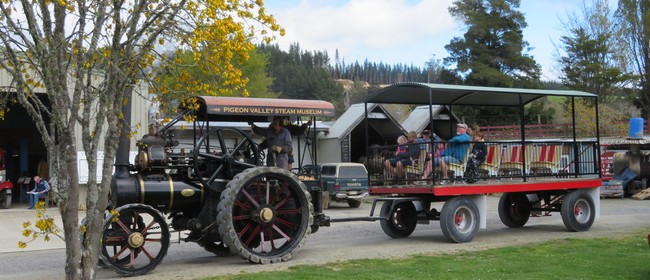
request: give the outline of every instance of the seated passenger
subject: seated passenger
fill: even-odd
[[[484,137],[482,133],[477,131],[474,135],[473,140],[474,142],[472,150],[470,156],[473,161],[473,164],[477,167],[484,162],[487,154],[487,147],[485,143],[484,142]]]
[[[424,168],[423,174],[421,179],[424,180],[429,179],[433,171],[432,168],[432,162],[439,159],[442,155],[443,150],[445,149],[446,143],[442,141],[436,144],[436,148],[434,149],[433,154],[431,153],[427,153],[427,157]]]
[[[413,161],[418,157],[420,149],[419,150],[419,145],[415,145],[417,136],[415,132],[410,132],[407,140],[406,136],[402,136],[398,137],[398,146],[394,153],[394,157],[387,159],[384,164],[392,183],[397,183],[404,178],[404,166],[408,166],[412,165]],[[393,166],[396,170],[396,175],[393,170]]]
[[[434,158],[434,165],[440,165],[442,174],[442,179],[448,179],[448,168],[447,164],[450,163],[458,164],[463,162],[465,156],[470,143],[470,137],[467,133],[467,124],[457,123],[456,134],[458,134],[448,141],[447,146],[442,153],[442,156],[439,158]]]

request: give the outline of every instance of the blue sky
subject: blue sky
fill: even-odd
[[[333,60],[336,48],[347,65],[358,60],[361,64],[364,60],[394,64],[398,63],[421,66],[433,57],[440,59],[449,56],[444,47],[454,37],[461,37],[464,32],[464,28],[449,15],[448,8],[454,0],[269,0],[265,0],[267,11],[275,16],[278,21],[286,30],[286,35],[275,42],[286,51],[291,43],[298,42],[303,50],[314,50],[327,51]],[[555,79],[558,75],[554,58],[555,47],[564,33],[562,21],[567,19],[568,13],[580,13],[583,0],[523,0],[519,10],[525,14],[528,27],[523,30],[525,39],[533,50],[529,52],[542,67],[542,79],[546,80]]]

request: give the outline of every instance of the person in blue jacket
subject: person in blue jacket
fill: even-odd
[[[450,139],[447,143],[447,148],[444,149],[441,157],[434,159],[434,166],[440,165],[443,179],[448,179],[448,168],[447,163],[453,163],[458,164],[463,162],[464,158],[467,154],[467,150],[470,144],[471,139],[467,131],[468,128],[466,124],[459,123],[457,124],[456,133],[457,135]]]
[[[43,179],[39,176],[35,176],[34,179],[35,185],[34,189],[29,192],[30,196],[30,205],[28,209],[34,209],[34,208],[40,197],[44,197],[47,196],[50,189],[50,187],[47,181]]]

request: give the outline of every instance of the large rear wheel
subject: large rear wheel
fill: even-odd
[[[404,238],[410,236],[416,227],[417,223],[417,212],[414,204],[410,201],[398,202],[392,207],[395,202],[390,203],[386,202],[383,203],[381,210],[382,217],[387,217],[387,219],[380,220],[381,227],[385,234],[393,238]]]
[[[153,270],[162,260],[168,250],[170,238],[169,228],[163,216],[155,209],[150,206],[142,204],[130,204],[119,207],[106,216],[102,240],[101,259],[104,264],[121,275],[130,276],[141,275]]]
[[[567,194],[564,199],[561,205],[561,214],[563,222],[568,230],[573,232],[586,231],[592,226],[595,218],[595,209],[593,200],[588,193],[580,190],[578,190]]]
[[[441,230],[448,241],[459,243],[468,242],[472,240],[479,228],[479,215],[478,208],[472,200],[466,197],[454,197],[445,202],[441,211],[440,222]]]
[[[219,231],[225,243],[233,253],[253,263],[272,263],[289,260],[294,252],[300,247],[311,230],[313,222],[313,208],[310,195],[307,191],[305,186],[295,175],[284,169],[273,167],[259,167],[245,170],[234,177],[228,184],[221,197],[218,217]]]
[[[514,228],[518,228],[522,227],[526,224],[529,219],[531,211],[531,205],[529,199],[525,193],[504,193],[499,200],[498,211],[499,216],[503,224],[509,227]]]

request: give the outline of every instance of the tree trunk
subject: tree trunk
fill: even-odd
[[[79,197],[79,181],[77,167],[77,160],[76,147],[73,141],[65,141],[65,138],[74,139],[74,129],[62,138],[63,143],[69,143],[63,148],[62,155],[65,170],[60,174],[66,174],[68,178],[59,178],[63,184],[70,184],[67,188],[67,196],[60,208],[62,212],[61,214],[63,222],[65,243],[66,243],[66,265],[65,269],[66,279],[83,279],[81,273],[80,267],[81,263],[81,251],[79,239],[79,221],[78,217]]]

